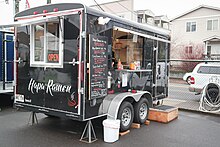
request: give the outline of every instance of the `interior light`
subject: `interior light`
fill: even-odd
[[[43,13],[48,13],[48,11],[47,10],[43,10]]]
[[[33,13],[34,15],[38,14],[38,11],[34,11]]]
[[[53,10],[54,12],[58,12],[58,8],[54,8]]]

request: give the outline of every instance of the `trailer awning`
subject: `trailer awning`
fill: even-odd
[[[126,32],[134,34],[148,38],[155,40],[162,41],[160,42],[172,43],[170,42],[172,41],[161,38],[153,36],[150,35],[137,32],[123,28],[119,27],[114,27],[114,30],[118,30],[124,32]]]
[[[55,20],[61,18],[57,16],[52,16],[54,17],[43,17],[31,18],[20,20],[18,20],[9,24],[0,24],[0,28],[16,27],[28,25],[34,24],[42,22],[46,22]]]

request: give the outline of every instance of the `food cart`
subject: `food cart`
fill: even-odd
[[[35,113],[43,113],[49,116],[58,116],[80,121],[88,121],[87,127],[89,131],[91,142],[92,124],[91,120],[99,117],[106,116],[110,119],[120,119],[120,131],[128,130],[133,122],[144,123],[147,119],[149,108],[153,106],[153,101],[167,97],[168,93],[169,54],[170,32],[164,29],[131,21],[103,12],[88,7],[82,4],[76,3],[66,3],[64,4],[52,4],[28,9],[15,15],[15,25],[16,44],[15,49],[16,55],[16,75],[15,106],[32,111],[34,116]]]

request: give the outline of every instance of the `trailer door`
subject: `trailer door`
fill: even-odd
[[[167,43],[155,40],[154,41],[154,69],[153,69],[155,74],[154,75],[153,82],[154,80],[154,97],[157,98],[162,98],[166,97],[167,93],[168,78],[167,71]]]
[[[80,37],[79,31],[80,32],[79,26],[80,28],[79,14],[64,17],[63,27],[58,25],[53,24],[53,28],[60,27],[60,33],[62,33],[63,39],[64,44],[62,44],[63,48],[63,68],[46,68],[44,75],[45,77],[46,90],[45,91],[45,107],[48,108],[57,109],[60,111],[66,111],[78,114],[78,98],[79,92],[78,88],[79,72],[78,72],[81,65],[79,65],[80,56],[81,56],[79,47]],[[53,50],[53,48],[57,48],[48,42],[48,51],[47,60],[51,63],[55,62],[53,59],[56,54]],[[52,23],[51,26],[47,26],[51,28],[51,29],[47,31],[47,34],[57,34],[53,33],[58,29],[52,30]],[[62,38],[54,37],[58,39]],[[53,40],[56,41],[56,39]]]
[[[62,112],[80,113],[78,108],[79,104],[78,96],[80,92],[78,89],[79,81],[79,77],[83,77],[83,75],[79,75],[80,67],[84,65],[79,64],[82,56],[79,43],[80,41],[80,13],[76,13],[68,16],[56,17],[49,19],[43,19],[38,22],[30,22],[28,26],[17,27],[17,45],[18,43],[17,52],[17,85],[16,92],[18,96],[23,97],[22,101],[18,99],[16,102],[23,102],[28,105],[36,111],[36,109],[45,113],[50,113],[51,111]]]
[[[44,106],[44,68],[42,67],[30,67],[30,25],[26,25],[28,26],[20,26],[16,28],[16,42],[17,46],[16,47],[16,55],[17,53],[16,60],[16,91],[16,95],[20,95],[24,97],[24,99],[17,99],[17,97],[15,97],[15,101],[24,103],[28,105],[31,104],[31,105],[40,107]]]

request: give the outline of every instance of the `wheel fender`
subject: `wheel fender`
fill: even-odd
[[[109,105],[107,112],[107,117],[111,119],[117,119],[118,112],[121,104],[124,100],[126,100],[132,103],[133,101],[138,102],[142,96],[147,96],[145,95],[149,96],[147,98],[149,102],[149,105],[152,105],[152,97],[150,93],[148,92],[139,92],[135,93],[127,92],[126,93],[122,93],[117,95],[112,99],[110,104]]]

